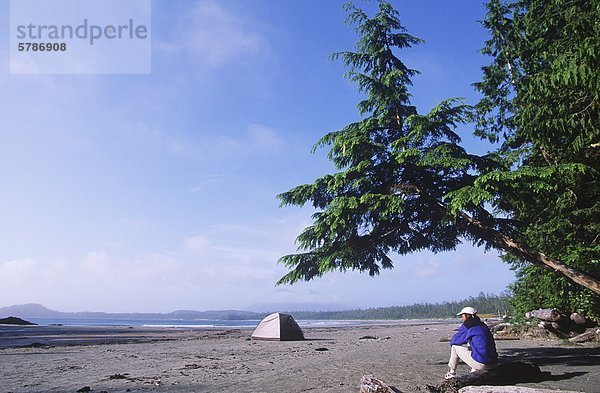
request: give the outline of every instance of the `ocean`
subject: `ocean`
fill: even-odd
[[[118,319],[107,318],[25,318],[30,322],[43,326],[95,327],[140,327],[163,328],[185,328],[208,329],[254,329],[261,320],[238,320],[194,319],[133,319],[117,318]],[[393,324],[408,324],[431,323],[431,320],[345,320],[296,320],[301,328],[334,327],[372,325]]]

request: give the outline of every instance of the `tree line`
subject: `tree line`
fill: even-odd
[[[476,297],[471,297],[457,301],[448,301],[440,303],[419,303],[411,305],[384,307],[338,311],[321,311],[317,312],[303,311],[290,313],[297,319],[320,320],[387,320],[410,319],[436,319],[455,318],[457,313],[465,306],[471,306],[478,310],[479,315],[488,315],[497,317],[501,317],[510,313],[513,309],[508,295],[500,295],[486,294],[482,292]]]

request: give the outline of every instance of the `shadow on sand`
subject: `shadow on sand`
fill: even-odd
[[[549,381],[563,381],[588,374],[588,371],[579,371],[565,372],[561,374],[553,374],[547,371],[541,371],[545,366],[549,367],[554,366],[571,367],[575,369],[586,366],[600,366],[600,348],[574,347],[535,347],[533,348],[514,348],[502,349],[499,365],[492,369],[474,372],[445,381],[435,386],[427,385],[426,390],[432,393],[456,393],[461,388],[465,386],[490,385],[494,386],[511,385],[522,383],[537,383]]]
[[[552,347],[546,348],[535,347],[533,348],[504,349],[501,354],[501,358],[506,359],[509,361],[524,360],[531,361],[540,367],[556,365],[571,366],[575,367],[580,366],[596,366],[600,365],[600,348],[570,347]]]

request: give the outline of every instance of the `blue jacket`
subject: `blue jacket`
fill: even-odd
[[[471,355],[473,359],[480,363],[487,364],[492,364],[497,362],[498,357],[493,337],[487,325],[481,321],[479,317],[474,316],[463,323],[450,341],[450,345],[461,345],[468,344],[471,349]]]

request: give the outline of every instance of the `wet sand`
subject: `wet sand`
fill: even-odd
[[[370,326],[303,329],[307,340],[298,342],[250,341],[251,330],[200,330],[145,328],[100,328],[38,327],[0,328],[0,392],[72,392],[89,387],[91,392],[163,392],[234,392],[238,393],[271,392],[358,392],[361,375],[372,374],[402,392],[424,392],[426,384],[439,384],[447,370],[448,339],[459,325],[459,321],[435,324]],[[497,345],[501,360],[524,359],[533,361],[549,376],[543,382],[523,384],[518,386],[591,392],[600,392],[600,347],[590,344],[565,347],[560,341],[528,340],[498,340]],[[457,371],[465,374],[469,370],[464,366]]]

